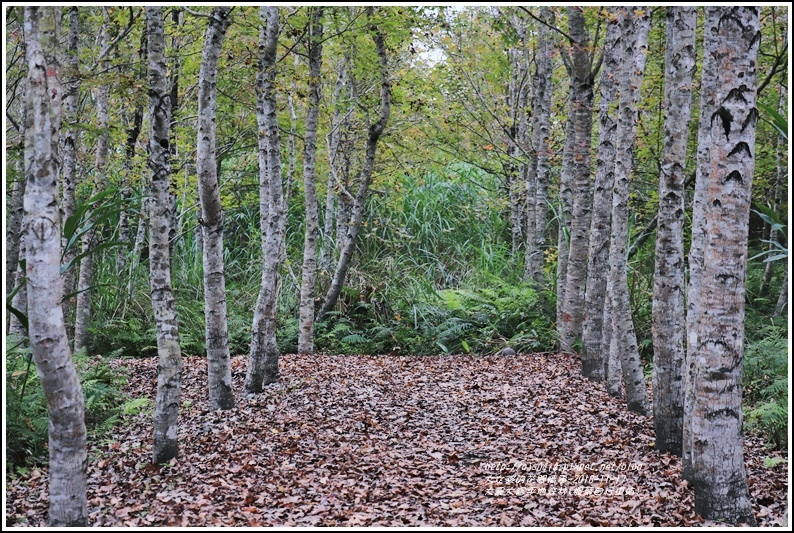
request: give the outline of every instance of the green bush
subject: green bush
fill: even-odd
[[[6,392],[5,399],[6,421],[6,469],[12,469],[33,462],[47,462],[46,452],[48,439],[48,424],[46,400],[32,358],[32,351],[21,338],[8,336],[6,340]],[[74,355],[75,364],[80,377],[84,395],[86,427],[90,434],[101,434],[117,423],[126,398],[122,391],[127,379],[119,370],[112,369],[102,357],[88,358],[82,350]]]
[[[754,340],[749,341],[745,350],[744,375],[743,380],[746,417],[747,424],[760,430],[777,449],[786,449],[788,444],[788,344],[786,327],[770,324],[753,334]]]

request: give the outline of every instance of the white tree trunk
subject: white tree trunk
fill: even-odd
[[[687,292],[686,339],[685,383],[683,426],[682,431],[682,477],[689,481],[693,481],[694,471],[692,460],[692,438],[691,431],[692,409],[694,405],[694,383],[695,363],[693,355],[697,344],[696,318],[699,312],[699,290],[703,261],[703,252],[706,235],[706,197],[710,160],[711,133],[710,120],[716,108],[717,75],[716,68],[717,43],[716,39],[704,39],[702,70],[697,156],[696,181],[692,212],[692,231],[689,255],[689,276]],[[717,34],[720,17],[720,9],[707,7],[704,34]]]
[[[599,127],[593,202],[588,249],[588,261],[582,339],[582,374],[595,381],[604,381],[609,343],[602,349],[602,332],[611,328],[611,313],[608,322],[604,322],[604,311],[608,295],[607,288],[609,244],[612,189],[614,182],[615,148],[617,78],[620,67],[620,56],[616,48],[620,35],[620,28],[616,18],[615,8],[609,8],[608,23],[603,55],[603,65],[600,83]]]
[[[315,161],[316,151],[317,129],[321,91],[322,46],[323,31],[322,20],[323,8],[312,8],[311,13],[309,36],[307,41],[310,71],[309,94],[309,103],[306,120],[306,132],[304,138],[304,185],[306,212],[305,218],[306,222],[300,298],[298,352],[309,354],[314,353],[314,306],[315,280],[317,265],[317,237],[319,226],[318,204],[316,190]]]
[[[592,203],[590,162],[594,76],[593,53],[582,9],[576,6],[568,6],[569,34],[572,38],[569,71],[571,85],[569,111],[573,116],[572,164],[569,168],[573,175],[570,179],[573,189],[573,205],[570,225],[569,254],[566,273],[563,308],[561,318],[560,339],[561,351],[572,352],[574,343],[581,334],[584,311],[588,240]]]
[[[569,113],[566,121],[565,140],[562,157],[562,167],[560,173],[560,203],[557,215],[558,232],[557,245],[556,309],[556,323],[558,336],[562,338],[565,326],[563,320],[569,251],[570,222],[573,203],[572,178],[574,133],[573,132],[573,114]]]
[[[90,339],[89,328],[91,320],[92,288],[94,273],[94,252],[84,255],[80,262],[80,270],[78,280],[74,340],[74,351],[87,348]],[[109,102],[109,86],[105,82],[96,89],[97,126],[100,131],[97,141],[92,193],[98,192],[100,183],[105,181],[104,175],[108,152]],[[94,248],[95,231],[92,229],[84,234],[82,241],[82,254]],[[107,22],[104,22],[100,31],[99,48],[101,52],[105,51],[109,41]],[[107,68],[107,61],[101,61],[103,69]],[[86,220],[91,220],[91,215],[89,211],[86,215]]]
[[[528,210],[525,272],[524,279],[533,279],[538,289],[544,288],[546,284],[543,271],[546,242],[545,237],[548,208],[548,190],[550,178],[550,159],[551,155],[550,130],[553,62],[553,46],[550,29],[543,24],[537,24],[537,36],[536,69],[533,81],[532,148],[531,174],[532,186],[528,184],[527,197]],[[553,13],[549,7],[540,7],[540,19],[549,24],[553,24]]]
[[[246,378],[245,389],[248,394],[260,393],[265,385],[278,381],[278,349],[276,341],[276,308],[278,277],[285,220],[281,175],[280,142],[277,113],[275,78],[276,54],[279,31],[279,12],[277,7],[261,7],[261,16],[266,25],[260,32],[260,48],[262,52],[257,80],[257,119],[259,130],[260,204],[260,226],[262,237],[263,265],[261,283],[253,318],[250,360]]]
[[[149,115],[150,119],[149,165],[152,170],[149,245],[150,279],[151,293],[156,329],[158,353],[158,379],[154,418],[154,439],[152,461],[158,463],[166,462],[178,455],[178,417],[181,375],[181,354],[177,318],[172,290],[171,275],[170,241],[174,233],[172,210],[173,203],[170,198],[170,141],[171,99],[168,90],[168,82],[164,51],[165,45],[163,16],[161,7],[146,7],[150,93]]]
[[[26,100],[26,188],[24,201],[27,268],[29,332],[33,356],[47,401],[49,426],[49,447],[50,497],[49,520],[51,527],[85,526],[87,522],[86,479],[86,435],[83,392],[69,349],[61,305],[62,283],[60,272],[60,226],[58,206],[59,164],[59,133],[61,114],[61,88],[58,78],[58,65],[55,55],[60,8],[46,8],[26,7],[24,23],[29,73]]]
[[[610,298],[612,315],[611,352],[616,351],[621,365],[628,409],[644,415],[649,414],[647,390],[638,350],[628,291],[627,267],[628,210],[629,186],[632,164],[632,156],[636,126],[635,118],[646,58],[650,16],[649,7],[628,7],[621,9],[626,12],[621,23],[624,29],[619,47],[623,54],[620,84],[620,93],[616,145],[615,183],[613,190],[609,263],[612,282]]]
[[[680,456],[683,423],[685,310],[684,301],[684,191],[687,148],[693,78],[696,63],[695,48],[695,28],[697,11],[695,7],[672,7],[667,7],[666,27],[665,78],[664,107],[665,111],[664,134],[665,149],[662,155],[659,190],[659,199],[652,308],[652,330],[654,351],[653,388],[653,411],[656,434],[656,450]]]
[[[230,7],[217,7],[212,12],[206,32],[199,77],[198,113],[199,117],[196,165],[202,214],[201,224],[205,307],[205,327],[208,368],[208,390],[210,410],[226,410],[234,407],[228,340],[227,309],[224,267],[223,220],[216,159],[216,85],[218,61],[225,35],[230,23]]]
[[[60,209],[61,225],[65,224],[68,218],[74,213],[75,204],[76,169],[78,129],[76,125],[78,121],[78,94],[80,85],[79,64],[79,41],[80,29],[78,8],[74,6],[69,8],[69,14],[68,51],[66,55],[67,72],[72,81],[66,88],[64,103],[65,122],[70,125],[66,130],[63,140],[62,158],[63,164],[61,176],[62,199]],[[69,325],[73,299],[71,295],[75,289],[75,279],[76,267],[73,265],[62,273],[64,300],[62,304],[65,322]],[[66,241],[62,240],[63,265],[70,263],[76,255],[76,247],[72,246],[66,251]],[[70,329],[67,325],[67,335]]]
[[[693,382],[694,402],[691,414],[693,481],[695,492],[695,511],[704,518],[756,525],[748,489],[743,454],[742,423],[742,384],[745,290],[749,215],[755,154],[757,60],[760,37],[759,7],[721,7],[717,33],[706,32],[706,40],[716,40],[716,108],[709,122],[711,128],[702,271],[698,288],[698,309],[694,323],[697,330],[697,344],[691,348],[696,371]]]
[[[322,320],[325,314],[334,307],[342,288],[355,248],[357,235],[360,229],[366,200],[373,174],[378,141],[386,127],[390,115],[391,97],[391,88],[388,71],[388,61],[384,34],[376,30],[373,35],[379,59],[380,81],[380,108],[377,122],[369,126],[365,159],[358,179],[359,187],[354,201],[345,239],[331,284],[316,318],[317,321]]]

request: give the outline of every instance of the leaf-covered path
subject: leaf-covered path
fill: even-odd
[[[449,357],[281,356],[282,381],[251,401],[238,397],[238,408],[229,412],[207,413],[205,358],[184,359],[179,459],[161,467],[148,464],[151,452],[151,415],[145,412],[130,418],[113,434],[89,445],[88,500],[91,524],[101,526],[248,526],[289,525],[304,526],[425,525],[429,526],[700,525],[693,511],[693,493],[680,478],[680,460],[655,452],[652,421],[631,413],[596,385],[581,377],[579,360],[571,355],[534,354],[511,357]],[[787,463],[765,468],[764,457],[775,455],[750,436],[747,449],[749,484],[759,525],[784,525],[787,488]],[[37,469],[7,483],[6,525],[47,525],[47,469]],[[114,361],[128,368],[130,395],[153,397],[156,380],[156,359]],[[236,392],[242,391],[246,360],[238,356],[232,361]]]

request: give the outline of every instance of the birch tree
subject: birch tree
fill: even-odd
[[[694,363],[694,378],[690,384],[695,391],[691,415],[693,480],[696,512],[704,518],[755,525],[743,456],[742,421],[742,376],[745,292],[749,215],[755,155],[757,57],[760,38],[759,7],[720,7],[717,32],[707,31],[706,40],[716,40],[716,95],[714,112],[709,118],[710,138],[708,176],[706,192],[702,272],[697,287],[698,308],[693,325],[697,330],[697,340],[690,356]]]
[[[380,78],[380,107],[377,120],[368,126],[368,130],[365,159],[358,177],[358,188],[353,205],[344,241],[330,286],[315,320],[321,320],[335,305],[340,293],[355,250],[356,240],[361,224],[373,174],[378,142],[384,131],[389,120],[391,101],[391,87],[389,77],[387,52],[384,36],[379,30],[375,29],[372,36],[376,47]]]
[[[154,437],[152,463],[165,463],[178,455],[177,425],[181,380],[181,354],[177,318],[171,280],[171,263],[169,243],[174,234],[172,211],[173,203],[170,198],[170,145],[171,99],[168,89],[167,71],[164,52],[165,42],[162,7],[146,7],[146,20],[148,39],[150,140],[149,145],[149,165],[152,172],[149,236],[150,288],[156,328],[158,359],[158,379],[154,418]]]
[[[590,162],[593,96],[594,81],[601,62],[595,60],[582,8],[577,6],[569,6],[568,11],[570,44],[571,48],[570,58],[563,54],[564,62],[570,78],[571,89],[568,111],[572,117],[572,160],[569,170],[572,174],[573,202],[569,246],[561,320],[558,326],[562,351],[572,351],[574,342],[581,333],[584,310],[588,241],[592,203]]]
[[[605,327],[604,310],[608,300],[607,283],[612,187],[614,183],[616,112],[617,77],[620,69],[620,56],[617,50],[622,35],[615,7],[610,7],[607,14],[607,26],[600,83],[600,97],[598,115],[599,124],[592,211],[588,249],[588,259],[582,339],[582,372],[585,377],[598,381],[605,380],[605,368],[609,344],[606,342],[606,350],[602,349],[602,337]]]
[[[68,14],[69,28],[67,40],[66,63],[66,70],[69,80],[65,88],[64,109],[64,116],[67,126],[63,139],[61,180],[62,198],[60,206],[60,215],[62,225],[75,211],[75,197],[78,129],[77,124],[78,118],[78,94],[80,85],[79,64],[79,37],[80,33],[79,10],[76,6],[71,6]],[[75,288],[75,274],[77,269],[73,267],[65,270],[62,275],[64,300],[62,304],[65,321],[69,322],[72,308],[71,301],[71,296]],[[72,262],[76,254],[76,246],[68,247],[66,241],[62,239],[63,264],[68,264]]]
[[[228,339],[227,311],[223,255],[223,218],[216,160],[216,85],[218,61],[225,35],[230,23],[231,7],[218,7],[212,10],[206,32],[199,75],[197,152],[196,165],[202,214],[200,221],[202,235],[206,346],[208,366],[208,389],[210,410],[226,410],[234,407]]]
[[[662,155],[659,189],[659,198],[652,307],[652,329],[654,353],[653,386],[653,410],[656,435],[656,450],[681,456],[683,423],[685,309],[684,304],[684,187],[692,86],[696,61],[695,52],[695,28],[697,11],[695,7],[672,7],[667,7],[666,24],[664,119],[664,135],[665,149]]]
[[[265,385],[278,381],[278,349],[276,339],[276,306],[278,275],[285,222],[285,214],[281,178],[280,141],[277,109],[275,79],[279,30],[279,7],[261,7],[261,16],[264,24],[260,30],[260,60],[256,83],[260,184],[260,227],[262,243],[263,263],[260,289],[254,312],[249,365],[244,388],[248,394],[260,393]]]
[[[621,50],[623,63],[620,76],[618,121],[616,135],[615,179],[613,188],[609,264],[611,315],[610,353],[615,354],[620,362],[629,410],[644,414],[649,414],[647,390],[639,355],[628,293],[627,264],[628,214],[629,186],[632,164],[632,156],[636,127],[635,112],[640,96],[640,88],[645,66],[650,18],[649,7],[626,7],[621,9],[626,12],[622,21],[623,35]],[[615,389],[615,383],[608,384],[609,388]]]
[[[84,400],[81,385],[70,354],[61,304],[62,284],[60,273],[60,226],[58,206],[59,168],[59,137],[62,91],[59,79],[59,66],[55,55],[60,14],[60,8],[25,7],[24,27],[27,44],[28,81],[26,99],[25,157],[27,182],[24,200],[24,222],[26,247],[29,331],[33,357],[47,402],[49,438],[49,520],[51,527],[86,526],[87,520],[86,479],[86,437]]]
[[[548,206],[548,192],[550,177],[550,161],[552,150],[550,139],[553,57],[553,46],[549,28],[545,25],[553,23],[553,13],[550,7],[540,7],[539,18],[546,24],[538,23],[537,31],[536,69],[533,78],[532,142],[530,160],[530,181],[532,185],[527,184],[527,217],[525,278],[534,280],[538,288],[545,287],[543,271],[545,240]]]
[[[91,319],[92,291],[95,253],[87,253],[94,245],[95,232],[92,228],[82,236],[82,251],[85,255],[81,259],[78,279],[75,318],[74,347],[75,351],[88,347],[89,339],[89,328]],[[97,113],[97,126],[99,133],[96,147],[92,188],[92,193],[97,193],[101,181],[105,181],[104,174],[108,154],[109,102],[109,86],[103,81],[98,86],[95,93],[95,102]],[[105,57],[109,43],[108,28],[108,22],[104,21],[101,27],[99,39],[100,57]],[[100,63],[102,71],[107,71],[108,61],[104,58]],[[91,216],[88,212],[85,220],[90,220]]]
[[[710,161],[711,131],[710,120],[716,109],[717,74],[716,69],[717,41],[714,37],[719,30],[720,10],[716,8],[706,8],[704,32],[709,38],[704,39],[701,82],[700,89],[701,94],[697,146],[697,160],[695,190],[692,209],[691,242],[688,259],[689,275],[687,291],[686,338],[684,410],[682,434],[682,477],[692,482],[694,474],[691,425],[694,400],[695,361],[693,355],[697,342],[696,318],[699,312],[699,292],[700,280],[703,267],[703,254],[706,226],[705,220],[706,208],[706,194]]]
[[[306,119],[306,130],[304,138],[304,187],[306,210],[306,223],[300,296],[298,352],[303,353],[314,353],[314,298],[317,263],[317,239],[319,227],[318,203],[316,189],[315,164],[317,133],[321,86],[322,48],[323,28],[322,24],[323,8],[310,8],[310,17],[307,43],[309,62],[309,102]]]

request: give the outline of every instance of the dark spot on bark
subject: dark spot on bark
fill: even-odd
[[[745,120],[742,125],[742,132],[750,125],[754,126],[757,122],[758,116],[758,112],[757,108],[752,108],[749,112]]]
[[[161,139],[159,142],[160,146],[165,149],[168,149],[169,147],[169,143],[168,139]]]
[[[722,121],[722,124],[726,138],[729,139],[729,135],[731,130],[731,124],[734,120],[733,116],[728,109],[721,106],[717,110],[711,117],[712,128],[713,126],[715,117],[719,117]]]
[[[731,99],[735,99],[740,101],[743,103],[747,103],[747,99],[745,98],[744,93],[748,91],[747,86],[743,84],[739,87],[731,89],[725,99],[725,101]]]
[[[719,199],[715,199],[712,203],[713,206],[717,208],[719,208],[721,207],[721,203]]]
[[[740,172],[735,170],[731,172],[730,172],[723,181],[722,183],[725,184],[730,181],[735,181],[739,183],[743,183],[743,178]]]
[[[745,142],[740,142],[729,152],[729,157],[741,152],[744,151],[746,152],[748,157],[753,157],[749,145]]]

